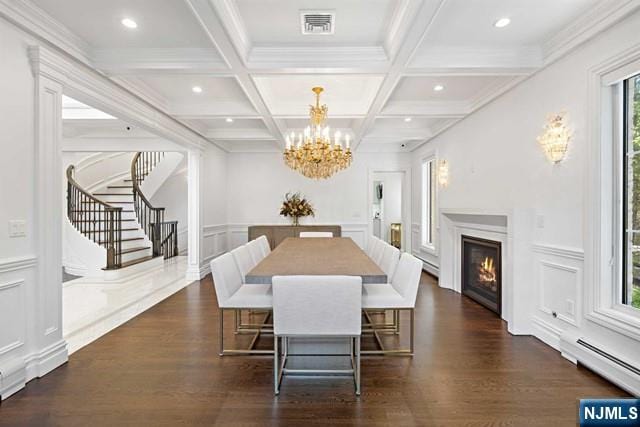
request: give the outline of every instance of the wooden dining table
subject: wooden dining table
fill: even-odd
[[[377,265],[351,238],[338,237],[330,238],[287,238],[248,273],[245,278],[245,284],[271,284],[272,276],[285,275],[336,275],[361,276],[363,283],[387,283],[387,276]]]

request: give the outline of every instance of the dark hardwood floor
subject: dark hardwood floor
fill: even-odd
[[[275,398],[272,391],[272,360],[268,358],[217,357],[218,310],[210,277],[190,286],[71,356],[68,363],[41,379],[30,382],[23,390],[0,404],[0,425],[15,426],[217,425],[500,425],[576,426],[577,399],[587,397],[628,396],[624,392],[588,370],[574,366],[536,338],[509,336],[503,322],[488,310],[456,293],[438,288],[431,277],[423,275],[416,313],[416,354],[414,358],[364,358],[362,365],[362,396],[356,399],[350,379],[284,379],[280,397]],[[266,337],[260,345],[269,345]]]

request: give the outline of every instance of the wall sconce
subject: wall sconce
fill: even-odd
[[[441,160],[439,161],[438,170],[438,180],[439,184],[443,187],[447,186],[449,182],[449,169],[448,164],[446,160]]]
[[[551,114],[547,119],[547,123],[545,124],[543,134],[536,139],[541,146],[546,156],[552,163],[556,164],[562,161],[565,157],[572,134],[571,130],[567,127],[566,120],[566,112],[559,112],[561,113]]]

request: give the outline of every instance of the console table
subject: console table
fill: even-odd
[[[262,235],[266,236],[272,250],[276,247],[284,240],[289,237],[299,237],[300,232],[314,231],[319,232],[332,232],[334,237],[341,237],[341,226],[335,225],[302,225],[298,226],[280,225],[257,225],[248,227],[248,237],[249,241],[256,239]]]

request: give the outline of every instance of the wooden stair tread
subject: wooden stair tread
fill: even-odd
[[[124,242],[140,240],[144,240],[144,238],[142,237],[137,237],[135,238],[127,238],[116,240],[117,241]],[[108,243],[107,241],[102,241],[102,240],[97,243],[101,244]]]
[[[133,188],[133,185],[110,185],[112,186],[107,186],[107,188]]]
[[[123,249],[121,252],[121,254],[126,254],[135,252],[145,250],[151,249],[151,247],[135,247],[133,248]]]
[[[128,267],[144,262],[154,259],[154,257],[152,256],[147,256],[143,257],[121,263],[121,268],[125,268]]]
[[[75,222],[106,222],[109,220],[103,219],[81,219],[74,221]],[[123,222],[127,221],[131,222],[132,221],[137,221],[136,219],[132,218],[130,219],[125,219],[121,220]],[[83,211],[77,211],[80,212],[85,212]]]
[[[93,193],[94,196],[123,196],[132,197],[132,194],[130,193]]]

